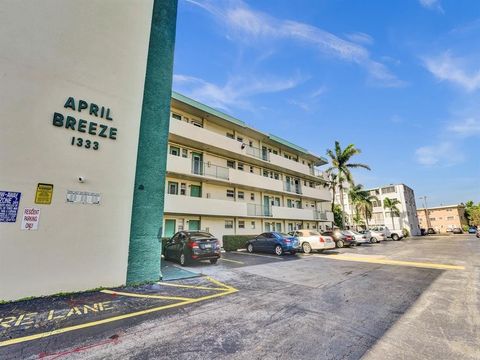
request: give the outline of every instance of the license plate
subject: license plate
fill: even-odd
[[[204,248],[212,248],[212,245],[210,244],[204,244]]]

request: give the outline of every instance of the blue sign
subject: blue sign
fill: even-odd
[[[16,222],[17,215],[21,194],[20,192],[0,191],[0,222],[12,222],[12,223]]]

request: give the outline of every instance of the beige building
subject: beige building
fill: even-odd
[[[432,228],[439,233],[444,233],[450,231],[454,228],[461,228],[469,224],[465,216],[465,207],[462,203],[458,205],[452,205],[424,208],[418,208],[417,213],[421,228],[427,229]]]
[[[264,231],[289,231],[296,228],[325,229],[333,224],[333,213],[329,211],[331,206],[331,195],[316,167],[328,163],[324,159],[273,135],[264,133],[250,127],[241,121],[174,92],[172,98],[166,187],[165,214],[163,236],[170,236],[180,230],[206,230],[221,239],[224,234],[258,234]]]

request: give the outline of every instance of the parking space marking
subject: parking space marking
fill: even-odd
[[[222,258],[220,258],[221,261],[225,261],[239,264],[243,264],[245,263],[240,261],[228,259]]]
[[[132,293],[122,292],[107,290],[101,290],[100,292],[107,294],[122,296],[134,297],[141,298],[155,299],[168,300],[172,300],[187,301],[191,299],[192,298],[178,297],[170,296],[156,295],[142,294]]]
[[[224,296],[238,292],[238,289],[220,282],[210,277],[204,277],[209,281],[216,284],[221,287],[223,291],[213,294],[196,298],[185,298],[186,300],[175,303],[125,314],[112,317],[100,320],[89,322],[79,324],[32,335],[0,341],[0,347],[11,345],[44,338],[68,332],[82,329],[100,325],[116,321],[152,313],[181,306],[208,300]],[[218,288],[211,290],[219,290]]]
[[[253,253],[243,252],[232,252],[232,254],[246,255],[253,256],[264,257],[272,259],[281,260],[285,260],[282,258],[277,256],[265,255]]]
[[[336,255],[313,255],[316,257],[324,258],[328,259],[345,261],[360,262],[379,264],[389,265],[404,266],[416,267],[421,268],[427,268],[445,270],[465,270],[464,266],[444,264],[437,263],[417,262],[396,260],[392,260],[375,258],[356,256]]]
[[[170,283],[166,283],[158,282],[157,284],[164,286],[176,287],[183,288],[195,289],[204,290],[210,290],[221,291],[225,291],[225,288],[208,287],[200,286],[189,285]]]

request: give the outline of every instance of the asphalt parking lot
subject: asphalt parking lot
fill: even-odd
[[[480,262],[478,258],[480,240],[472,236],[427,237],[334,250],[320,254],[277,257],[265,254],[226,253],[217,265],[195,264],[186,269],[205,275],[193,279],[171,282],[172,286],[159,284],[130,289],[126,288],[87,294],[75,299],[59,298],[59,304],[32,302],[27,306],[19,304],[0,305],[0,347],[0,358],[87,359],[246,359],[480,359]],[[23,342],[4,343],[36,333],[93,322],[98,324]],[[34,321],[27,315],[19,322],[20,315],[29,313],[43,314]],[[14,325],[22,322],[32,327],[21,330]],[[62,322],[56,327],[50,323],[57,315]],[[4,327],[6,315],[16,319],[7,319],[9,328]],[[118,316],[115,321],[101,322]]]

